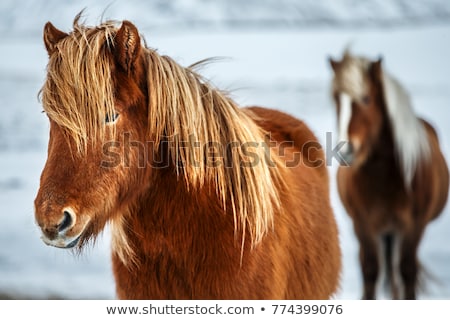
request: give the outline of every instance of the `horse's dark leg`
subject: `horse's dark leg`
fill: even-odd
[[[394,269],[395,265],[396,243],[399,240],[395,233],[388,233],[383,235],[381,239],[382,243],[382,247],[384,258],[385,269],[386,277],[386,284],[390,287],[392,298],[396,300],[400,298],[400,294],[398,284],[397,274]]]
[[[362,299],[375,299],[375,293],[377,278],[378,278],[379,268],[377,249],[377,244],[375,239],[371,235],[367,234],[362,231],[357,231],[360,247],[360,261],[362,272],[364,286],[364,290],[363,294]]]
[[[419,269],[419,265],[417,256],[417,252],[421,237],[422,232],[412,232],[412,233],[405,235],[402,241],[401,249],[400,266],[400,273],[403,281],[404,291],[404,299],[410,299],[408,300],[416,299],[416,291],[418,276]]]

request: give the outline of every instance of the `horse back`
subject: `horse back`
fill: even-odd
[[[286,153],[294,152],[301,155],[291,162],[287,161],[287,166],[296,167],[300,166],[310,168],[317,172],[324,181],[328,184],[328,172],[325,163],[325,155],[322,147],[314,134],[304,122],[290,115],[280,111],[261,107],[249,107],[244,110],[248,111],[255,122],[264,130],[270,134],[271,140],[279,144],[279,156],[287,158]]]

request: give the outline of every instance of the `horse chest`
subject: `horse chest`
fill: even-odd
[[[349,215],[355,218],[368,219],[375,224],[381,221],[386,224],[396,224],[396,212],[401,211],[406,204],[406,194],[401,180],[397,173],[387,170],[379,170],[375,167],[361,171],[355,172],[348,168],[341,168],[338,177],[339,192]]]

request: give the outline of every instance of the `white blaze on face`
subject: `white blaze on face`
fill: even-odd
[[[352,115],[352,105],[351,98],[348,94],[344,93],[340,93],[339,95],[339,99],[340,109],[338,123],[339,129],[338,127],[339,133],[339,140],[348,142],[349,141],[348,132],[350,122]]]

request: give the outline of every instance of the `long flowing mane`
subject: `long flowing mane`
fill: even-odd
[[[284,190],[280,170],[283,170],[278,157],[262,145],[266,140],[266,134],[256,125],[250,112],[241,109],[224,93],[216,89],[191,68],[182,67],[169,57],[159,55],[156,50],[145,47],[140,52],[144,56],[146,80],[149,94],[148,105],[149,140],[154,142],[155,150],[159,150],[163,141],[170,140],[169,157],[180,179],[183,179],[192,192],[205,186],[213,187],[226,212],[233,212],[236,229],[244,235],[248,230],[253,244],[259,242],[265,233],[272,227],[274,212],[281,209],[279,190]],[[79,24],[79,15],[74,22],[74,31],[57,44],[57,52],[51,56],[47,69],[48,76],[41,93],[46,112],[50,118],[64,128],[76,144],[79,153],[84,152],[89,144],[104,142],[110,136],[104,122],[105,116],[114,112],[114,70],[110,50],[120,23],[109,21],[93,28]],[[215,149],[215,160],[222,160],[221,165],[209,165],[205,146],[212,142],[222,147]],[[259,161],[248,166],[249,155],[241,148],[244,143],[258,143],[251,151]],[[268,157],[275,166],[268,166]],[[231,144],[237,147],[227,148]]]
[[[391,124],[393,136],[399,162],[403,170],[403,176],[405,181],[405,185],[409,188],[413,180],[416,171],[422,162],[428,160],[431,153],[427,134],[424,126],[420,119],[416,117],[411,102],[409,95],[399,82],[388,73],[383,71],[382,82],[385,102]]]
[[[111,21],[94,28],[89,28],[79,23],[80,13],[75,19],[73,24],[74,30],[64,39],[58,43],[55,53],[51,55],[47,66],[47,78],[40,92],[43,104],[44,110],[52,120],[65,129],[65,133],[73,139],[79,153],[85,152],[89,143],[95,146],[97,142],[103,142],[106,138],[107,130],[112,130],[104,125],[104,120],[107,115],[114,113],[114,89],[111,68],[111,61],[109,47],[114,36],[115,23]]]
[[[423,161],[428,159],[430,152],[428,140],[424,125],[414,112],[409,95],[399,82],[383,69],[382,71],[382,87],[384,102],[392,131],[394,146],[398,161],[403,173],[404,182],[406,187],[410,187],[417,169]],[[333,84],[344,91],[357,101],[360,101],[367,91],[368,87],[367,76],[371,62],[366,58],[353,56],[346,50],[342,62],[342,67],[336,71],[336,83]]]
[[[184,177],[187,184],[195,188],[201,187],[206,183],[214,185],[225,210],[226,204],[230,202],[235,221],[239,220],[242,226],[242,231],[248,229],[254,242],[258,242],[273,223],[273,212],[280,207],[277,188],[282,186],[280,171],[282,167],[274,154],[268,155],[263,145],[266,140],[265,133],[254,123],[251,113],[242,110],[222,92],[203,80],[201,76],[191,69],[182,67],[169,57],[160,55],[154,50],[146,48],[145,55],[147,62],[147,82],[150,95],[148,120],[151,136],[157,148],[164,138],[169,137],[170,143],[170,156],[177,169],[179,175]],[[222,160],[222,164],[216,165],[208,164],[206,146],[211,143],[218,143],[220,147],[214,159],[208,161]],[[257,163],[250,165],[248,156],[241,147],[247,143],[258,143],[252,150],[256,155]],[[268,156],[276,165],[271,168],[266,161]],[[202,147],[196,148],[189,142],[193,142]],[[227,147],[233,147],[232,151]]]

